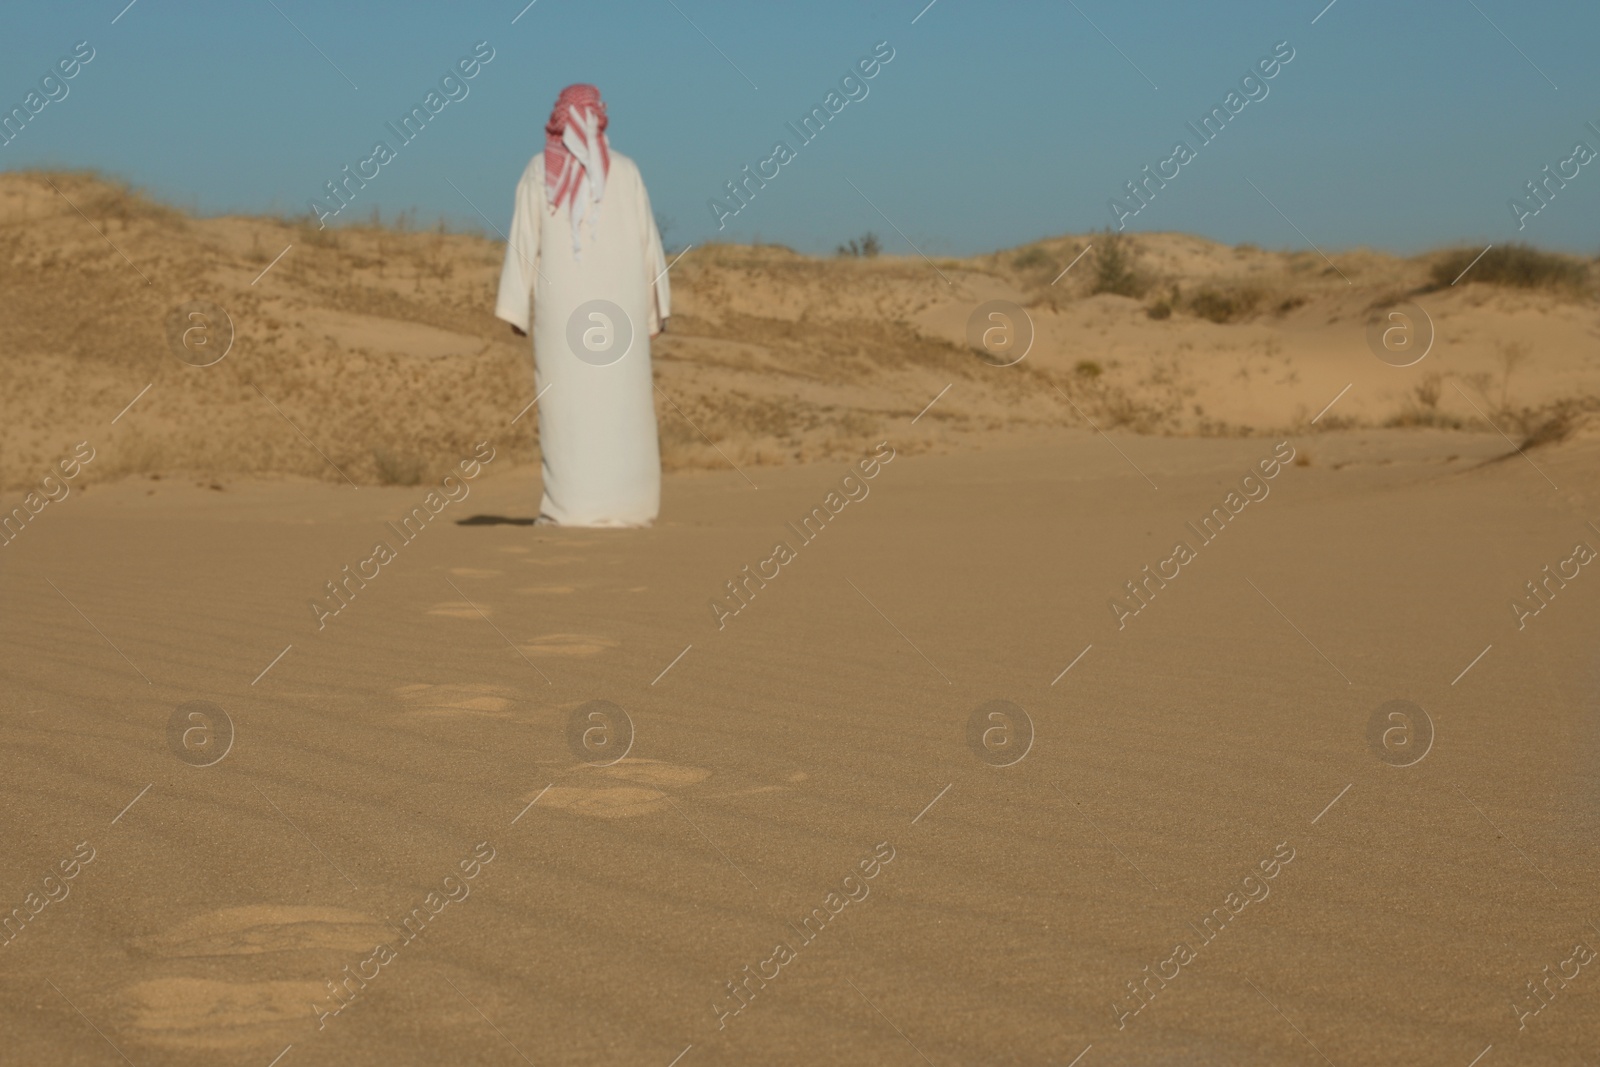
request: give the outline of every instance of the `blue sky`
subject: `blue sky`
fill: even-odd
[[[542,142],[542,127],[558,89],[572,81],[594,81],[608,98],[613,145],[639,162],[670,243],[762,239],[817,253],[871,229],[891,252],[973,253],[1108,224],[1107,201],[1146,164],[1153,165],[1279,41],[1290,41],[1296,58],[1132,221],[1130,230],[1176,230],[1275,248],[1373,246],[1407,253],[1445,244],[1517,240],[1600,254],[1600,161],[1587,165],[1520,233],[1506,201],[1582,138],[1598,149],[1600,4],[1570,0],[1520,5],[1512,0],[1338,0],[1313,24],[1327,1],[961,0],[920,1],[539,0],[512,23],[527,0],[444,3],[302,0],[139,0],[113,23],[127,0],[98,0],[9,11],[0,47],[0,103],[9,111],[75,42],[89,40],[97,56],[0,154],[0,169],[98,167],[172,202],[209,212],[300,212],[341,167],[369,156],[374,141],[481,39],[496,51],[463,100],[451,104],[363,190],[351,214],[418,208],[423,218],[481,225],[468,198],[503,230],[516,177]],[[885,39],[896,55],[815,142],[802,147],[785,129]],[[798,155],[720,235],[707,202],[745,165],[764,160],[783,137]]]

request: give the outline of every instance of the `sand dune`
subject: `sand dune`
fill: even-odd
[[[974,444],[998,432],[1087,424],[1154,434],[1247,435],[1305,428],[1346,384],[1353,388],[1316,428],[1410,424],[1490,431],[1488,417],[1519,440],[1587,433],[1600,403],[1600,351],[1590,298],[1472,283],[1427,292],[1436,255],[1404,260],[1372,252],[1282,254],[1160,233],[1130,239],[1140,298],[1094,293],[1099,250],[1060,273],[1101,236],[1064,237],[968,260],[809,258],[778,247],[711,246],[691,249],[673,269],[676,316],[655,351],[664,460],[668,469],[762,466],[844,457],[892,427],[907,453]],[[364,485],[428,482],[490,438],[523,462],[537,456],[536,418],[516,418],[533,396],[528,348],[490,315],[502,245],[476,236],[363,227],[323,230],[269,218],[196,219],[83,175],[0,175],[0,260],[13,311],[1,322],[0,489],[33,487],[80,440],[103,450],[82,485],[138,473],[220,484],[245,475],[299,476]],[[1414,368],[1387,367],[1367,352],[1362,324],[1375,308],[1415,299],[1435,321],[1435,350]],[[185,366],[167,350],[167,319],[175,307],[202,298],[226,310],[236,334],[227,357],[213,367]],[[1027,357],[1014,367],[991,367],[967,345],[969,318],[991,299],[1026,307],[1036,335]],[[904,424],[947,386],[952,388],[914,427]]]

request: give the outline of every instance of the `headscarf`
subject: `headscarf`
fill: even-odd
[[[597,225],[610,163],[608,141],[603,132],[608,124],[605,105],[597,88],[588,84],[574,84],[562,89],[545,129],[547,134],[544,158],[547,201],[554,215],[564,203],[570,206],[574,256],[580,256],[580,224],[592,207],[591,225]]]

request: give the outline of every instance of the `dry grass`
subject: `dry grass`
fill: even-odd
[[[1524,244],[1513,243],[1491,247],[1487,252],[1472,248],[1461,248],[1445,253],[1433,264],[1431,275],[1434,287],[1449,287],[1466,270],[1462,283],[1482,284],[1548,291],[1571,296],[1584,295],[1589,289],[1590,266],[1585,261],[1568,255],[1546,252]],[[1482,251],[1482,258],[1473,262]]]
[[[1228,286],[1204,286],[1189,295],[1184,302],[1185,309],[1200,318],[1219,324],[1238,321],[1248,318],[1264,301],[1266,294],[1260,287],[1246,284],[1237,284]]]
[[[1465,424],[1461,418],[1439,409],[1439,402],[1443,395],[1443,375],[1436,371],[1424,375],[1404,401],[1399,412],[1384,422],[1385,427],[1425,427],[1451,429],[1461,429]]]
[[[1560,443],[1571,438],[1582,428],[1600,426],[1600,398],[1591,397],[1561,399],[1555,403],[1514,412],[1510,420],[1522,435],[1519,447],[1525,450]]]
[[[1095,241],[1092,293],[1107,293],[1135,298],[1141,297],[1150,288],[1151,280],[1139,264],[1138,250],[1133,238],[1125,234],[1106,229]]]

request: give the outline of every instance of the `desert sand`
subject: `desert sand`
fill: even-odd
[[[7,1063],[146,1063],[1145,1064],[1579,1063],[1600,1060],[1599,941],[1594,826],[1600,799],[1600,569],[1600,444],[1589,420],[1600,388],[1592,302],[1473,283],[1421,295],[1429,264],[1355,252],[1293,272],[1292,257],[1162,235],[1140,238],[1149,271],[1242,282],[1256,266],[1276,297],[1237,321],[1150,317],[1148,296],[1093,295],[1048,281],[1093,235],[977,261],[812,259],[779,249],[692,248],[673,271],[682,310],[657,357],[667,474],[660,522],[631,532],[532,527],[538,472],[527,355],[483,310],[499,253],[484,237],[349,230],[316,239],[268,219],[185,220],[85,177],[8,176],[0,186],[6,268],[4,469],[8,510],[84,440],[95,455],[0,553],[4,826],[0,1023]],[[1377,362],[1362,340],[1367,306],[1403,292],[1438,316],[1438,351],[1404,370]],[[216,367],[185,367],[166,351],[162,319],[173,301],[199,297],[229,308],[237,347]],[[993,298],[1029,305],[1038,346],[1016,367],[990,367],[962,342],[970,307]],[[495,457],[408,540],[393,530],[480,441]],[[66,205],[65,193],[152,279],[149,285]],[[383,540],[396,557],[329,595]],[[1380,709],[1398,699],[1423,709],[1394,736]],[[784,541],[794,557],[743,588]],[[610,719],[572,719],[600,699]],[[1010,718],[973,718],[1000,699]]]

